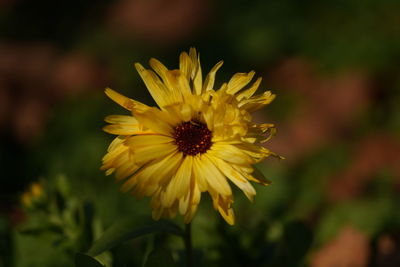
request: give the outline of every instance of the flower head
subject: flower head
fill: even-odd
[[[138,63],[134,65],[158,106],[152,107],[126,97],[108,88],[104,91],[111,99],[131,112],[131,115],[112,115],[105,118],[109,125],[104,127],[104,131],[118,136],[112,141],[104,158],[102,168],[109,175],[114,172],[117,180],[125,180],[122,186],[122,191],[131,192],[138,197],[148,196],[152,198],[151,203],[154,220],[163,217],[174,217],[178,212],[184,216],[185,223],[189,223],[195,214],[203,192],[208,192],[213,200],[213,206],[229,224],[234,224],[234,214],[232,209],[233,197],[229,181],[239,187],[251,201],[256,193],[249,180],[265,185],[270,182],[254,175],[252,165],[271,155],[276,155],[261,145],[274,133],[274,126],[270,124],[258,124],[252,121],[251,113],[270,103],[275,97],[269,90],[259,95],[254,95],[260,84],[261,78],[249,85],[255,73],[237,73],[217,90],[213,89],[216,72],[222,65],[222,61],[217,63],[203,80],[199,57],[192,47],[189,52],[180,53],[179,69],[169,70],[157,59],[150,59],[150,65],[153,70],[146,69]]]
[[[42,201],[44,197],[43,185],[39,182],[35,182],[30,185],[30,186],[28,190],[24,192],[21,196],[21,201],[24,207],[26,208],[30,208]]]

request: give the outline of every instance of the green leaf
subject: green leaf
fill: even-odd
[[[75,257],[75,266],[78,267],[103,267],[105,266],[101,264],[96,260],[90,256],[81,253],[77,253]]]
[[[172,267],[177,265],[175,263],[170,252],[165,249],[161,248],[154,248],[156,249],[152,250],[150,254],[148,255],[147,260],[144,266],[147,267],[157,267],[161,266],[166,267]]]
[[[125,241],[139,237],[145,235],[155,233],[166,233],[173,234],[179,236],[183,236],[183,232],[181,228],[175,224],[168,221],[162,220],[155,222],[154,221],[148,222],[139,221],[136,219],[126,219],[118,222],[105,231],[103,235],[99,239],[95,241],[88,253],[90,256],[95,256],[120,244]]]

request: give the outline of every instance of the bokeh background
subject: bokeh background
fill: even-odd
[[[210,201],[204,200],[193,224],[197,266],[291,266],[334,267],[400,266],[400,41],[400,2],[396,0],[276,1],[212,0],[132,0],[98,1],[0,0],[0,152],[1,172],[0,199],[0,266],[73,266],[73,254],[77,251],[85,252],[102,231],[124,216],[132,217],[149,216],[148,200],[139,200],[119,192],[119,185],[99,170],[101,159],[112,137],[102,132],[103,118],[109,114],[122,114],[126,112],[103,95],[103,89],[108,86],[126,95],[149,104],[154,104],[133,66],[134,62],[146,63],[153,56],[172,68],[177,68],[179,52],[195,46],[200,52],[204,74],[217,62],[222,59],[226,62],[217,75],[217,85],[228,80],[233,73],[254,70],[263,78],[262,88],[271,90],[278,96],[274,102],[257,115],[256,119],[276,123],[279,133],[266,145],[287,160],[268,159],[257,167],[274,183],[266,188],[256,185],[257,193],[255,203],[249,203],[237,189],[235,193],[236,226],[230,227],[212,209]],[[150,242],[160,242],[171,250],[178,267],[183,248],[182,241],[166,236],[139,238],[119,246],[103,257],[103,263],[113,262],[114,266],[141,266]],[[33,181],[40,181],[44,189],[37,207],[23,208],[19,199]],[[38,229],[49,222],[50,217],[59,223],[55,230]]]

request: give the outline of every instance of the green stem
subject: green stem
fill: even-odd
[[[185,225],[185,234],[184,238],[186,251],[186,257],[187,267],[192,267],[193,265],[193,251],[192,242],[191,227],[191,223]]]

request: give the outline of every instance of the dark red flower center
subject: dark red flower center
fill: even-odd
[[[208,129],[206,125],[200,122],[194,121],[188,121],[190,122],[185,122],[175,127],[175,131],[174,135],[175,141],[178,147],[178,150],[182,152],[186,155],[195,155],[200,153],[204,153],[211,147],[212,143],[211,141],[212,137],[212,132]]]

